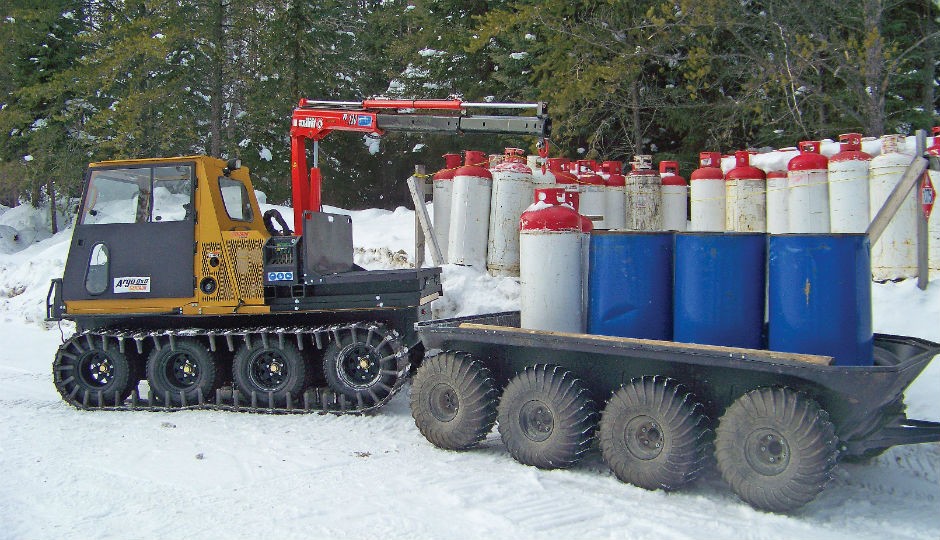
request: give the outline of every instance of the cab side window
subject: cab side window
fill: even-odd
[[[83,203],[81,224],[141,223],[155,222],[180,221],[194,219],[193,196],[193,169],[191,165],[143,167],[116,169],[100,169],[92,171]]]
[[[170,166],[153,168],[152,221],[156,222],[179,221],[188,220],[194,218],[194,210],[192,202],[193,194],[192,170],[190,166]]]
[[[249,195],[247,189],[243,183],[237,180],[225,177],[219,177],[219,186],[225,208],[229,218],[235,221],[253,221],[253,215]]]
[[[83,203],[82,224],[101,224],[146,222],[149,215],[150,195],[150,168],[141,169],[112,169],[92,171],[90,179]]]

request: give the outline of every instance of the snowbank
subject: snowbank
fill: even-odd
[[[893,448],[870,464],[837,466],[833,483],[819,498],[791,517],[755,511],[737,499],[713,470],[680,493],[651,492],[616,481],[596,451],[572,470],[545,471],[519,465],[508,456],[494,430],[475,452],[449,452],[435,449],[414,428],[405,391],[376,415],[360,417],[256,415],[206,411],[170,413],[82,413],[61,402],[48,369],[60,339],[59,332],[41,321],[49,279],[61,276],[71,230],[0,256],[0,479],[0,538],[248,537],[271,536],[290,538],[365,536],[400,538],[700,538],[920,539],[940,537],[940,444]],[[327,209],[353,216],[357,263],[369,268],[396,268],[413,262],[413,213],[405,209],[351,211]],[[911,281],[873,286],[875,331],[914,335],[940,342],[940,280],[923,293]],[[519,282],[458,266],[443,266],[445,296],[434,303],[434,314],[440,317],[518,309]],[[936,397],[940,382],[940,362],[936,361],[909,388],[907,400],[911,417],[940,420]],[[277,207],[291,224],[291,209]]]

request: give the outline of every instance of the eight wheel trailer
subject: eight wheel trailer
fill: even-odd
[[[432,444],[448,450],[468,449],[484,439],[498,419],[498,430],[511,455],[519,462],[542,468],[563,468],[575,464],[596,441],[606,462],[619,479],[648,489],[677,490],[697,477],[711,453],[723,478],[740,498],[758,509],[787,513],[811,501],[824,489],[838,460],[864,460],[896,445],[940,441],[940,423],[906,419],[903,392],[940,350],[940,345],[919,338],[875,334],[875,366],[832,366],[830,357],[660,341],[519,329],[518,311],[420,322],[415,326],[429,354],[414,377],[410,403],[417,427]]]

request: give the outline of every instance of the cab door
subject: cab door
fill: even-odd
[[[194,202],[195,167],[193,162],[95,167],[86,172],[85,191],[66,263],[63,284],[64,301],[92,300],[190,298],[194,297],[194,248],[196,215]]]

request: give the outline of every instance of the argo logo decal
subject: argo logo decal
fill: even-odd
[[[145,277],[122,277],[114,278],[114,293],[151,293],[151,277],[147,276]]]

